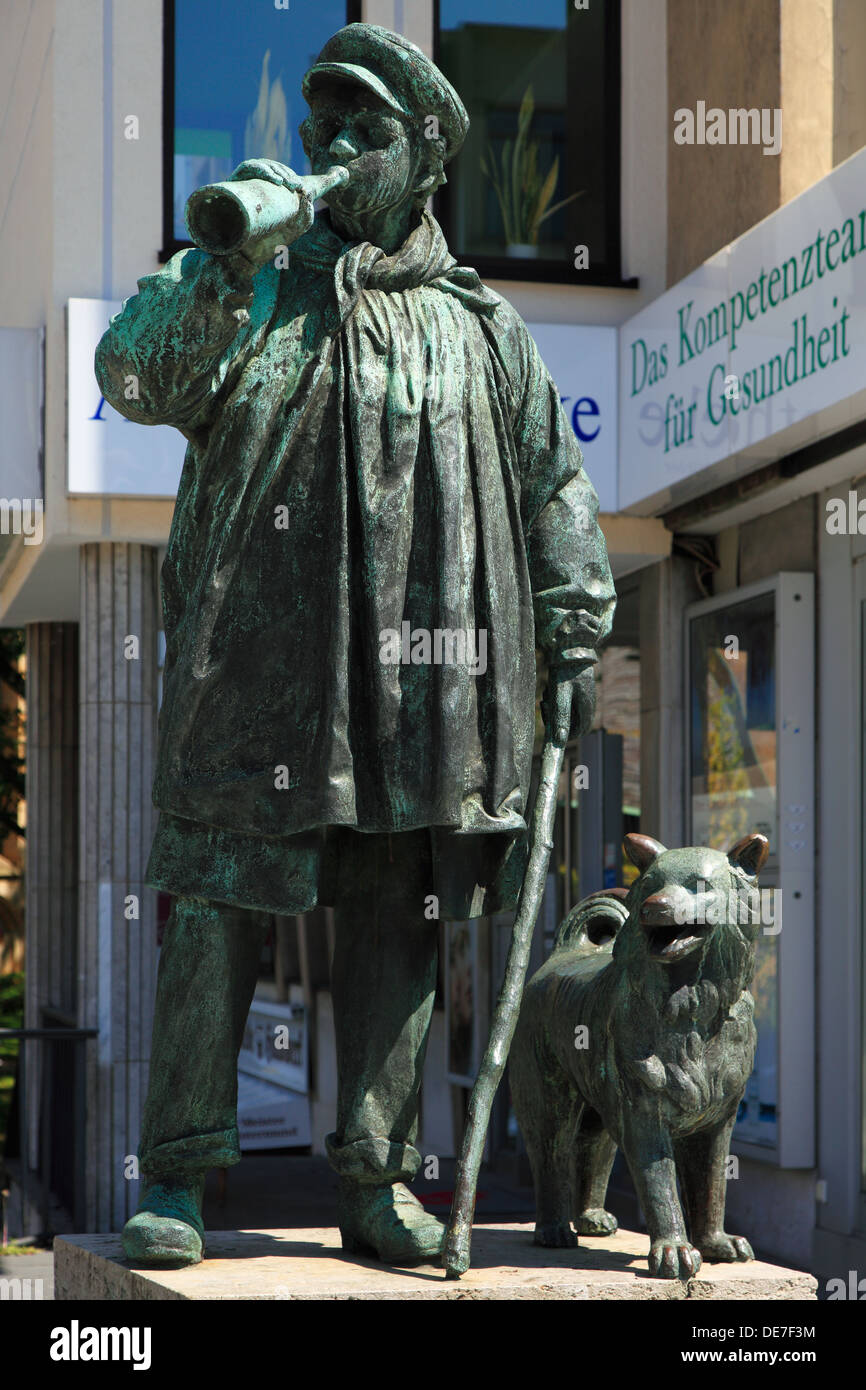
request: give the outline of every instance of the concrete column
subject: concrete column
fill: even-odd
[[[834,167],[866,144],[866,85],[861,78],[866,65],[866,9],[861,0],[835,0],[833,11],[833,35],[834,47],[833,64],[834,136],[832,158]]]
[[[146,1089],[156,965],[156,894],[142,882],[155,826],[151,796],[157,713],[158,569],[155,547],[105,542],[82,546],[80,570],[80,705],[81,801],[79,851],[80,904],[78,961],[81,992],[78,1005],[80,1025],[98,1027],[100,1036],[91,1051],[88,1075],[88,1230],[119,1230],[134,1209],[138,1185],[125,1176],[126,1159],[137,1151],[142,1106]]]
[[[78,856],[78,629],[76,623],[29,623],[26,632],[27,680],[26,753],[27,800],[26,847],[26,1027],[45,1027],[44,1009],[51,1008],[75,1022],[77,1005]],[[37,1162],[39,1101],[44,1043],[25,1043],[29,1157],[32,1165]]]
[[[650,834],[670,848],[685,844],[685,719],[683,686],[686,656],[683,634],[683,611],[686,605],[701,597],[689,560],[673,557],[641,571],[640,600],[641,713],[640,726],[641,832]]]
[[[791,93],[785,88],[782,156],[765,156],[760,144],[676,144],[674,112],[685,108],[696,114],[698,101],[705,101],[706,108],[776,110],[782,107],[779,3],[775,0],[727,0],[723,5],[695,4],[693,0],[667,0],[667,278],[670,286],[780,206],[781,166],[789,147],[797,148],[797,138],[788,125]],[[794,13],[826,10],[832,0],[793,0]],[[807,104],[810,86],[802,93]],[[786,0],[782,12],[793,8]]]
[[[779,8],[780,62],[781,95],[784,114],[782,154],[779,160],[780,184],[780,205],[785,204],[830,172],[834,163],[834,143],[836,120],[841,126],[845,119],[836,107],[836,65],[841,49],[833,34],[847,7],[833,0],[786,0]],[[846,92],[838,95],[851,96],[851,87],[862,88],[862,72],[855,63],[858,80],[853,85],[849,74]],[[853,30],[863,27],[855,22]]]

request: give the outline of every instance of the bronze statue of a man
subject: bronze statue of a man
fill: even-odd
[[[236,1064],[269,914],[298,914],[322,903],[336,908],[332,988],[338,1063],[337,1127],[326,1143],[339,1180],[338,1217],[344,1245],[401,1265],[436,1259],[444,1231],[406,1186],[417,1171],[417,1099],[437,980],[437,915],[459,921],[515,905],[524,859],[534,725],[536,645],[556,681],[573,683],[573,728],[586,729],[593,718],[593,659],[611,624],[615,597],[593,489],[551,380],[520,317],[451,256],[426,203],[465,137],[469,118],[456,92],[416,45],[373,24],[349,24],[328,42],[303,82],[311,113],[300,129],[314,175],[345,165],[350,180],[327,195],[327,210],[286,227],[284,254],[251,245],[231,256],[186,249],[141,282],[98,346],[96,370],[105,397],[132,421],[177,426],[189,441],[162,575],[166,653],[154,798],[160,814],[147,880],[174,895],[159,966],[150,1079],[140,1146],[141,1204],[123,1233],[129,1258],[195,1264],[203,1250],[202,1199],[206,1169],[239,1161]],[[261,178],[304,193],[300,177],[272,161],[247,161],[232,178]],[[138,380],[138,399],[127,400],[129,375]]]

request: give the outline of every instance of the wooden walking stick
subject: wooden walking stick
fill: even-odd
[[[553,844],[553,831],[559,781],[571,719],[572,685],[570,681],[556,682],[550,706],[550,717],[542,753],[540,778],[533,811],[530,854],[520,895],[505,970],[485,1053],[470,1097],[449,1222],[443,1247],[442,1263],[448,1279],[457,1279],[469,1268],[472,1226],[478,1175],[492,1103],[504,1069],[516,1025],[534,929],[546,881],[548,863]]]

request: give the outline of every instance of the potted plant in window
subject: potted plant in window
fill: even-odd
[[[515,257],[537,257],[539,228],[542,222],[568,203],[582,195],[583,189],[551,205],[559,174],[559,157],[555,157],[546,176],[542,177],[538,167],[539,142],[528,137],[534,113],[533,87],[529,85],[524,93],[518,116],[518,130],[516,138],[505,142],[498,168],[492,147],[488,146],[488,157],[480,159],[482,172],[493,184],[502,216],[507,255]]]

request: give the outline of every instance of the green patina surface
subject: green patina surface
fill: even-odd
[[[755,832],[736,843],[727,854],[701,846],[668,850],[647,835],[628,834],[624,848],[641,873],[630,888],[594,894],[578,905],[560,927],[554,952],[526,986],[511,1057],[511,1093],[533,1170],[537,1204],[536,1243],[550,1247],[576,1246],[577,1234],[604,1235],[616,1230],[616,1219],[604,1208],[608,1181],[618,1146],[626,1157],[650,1235],[649,1272],[664,1278],[691,1279],[703,1260],[734,1262],[754,1258],[748,1241],[723,1229],[729,1147],[737,1110],[754,1063],[757,1038],[750,991],[761,918],[754,910],[757,876],[768,854],[767,838]]]
[[[340,1220],[347,1246],[369,1245],[385,1259],[429,1255],[442,1233],[402,1185],[418,1164],[412,1141],[435,979],[436,940],[424,903],[436,895],[441,916],[463,918],[514,904],[519,886],[534,734],[536,647],[558,681],[574,681],[574,729],[589,727],[593,710],[592,662],[611,625],[615,596],[594,493],[552,381],[521,319],[469,269],[458,267],[425,204],[466,135],[467,117],[457,94],[418,48],[374,25],[350,25],[331,39],[304,81],[311,114],[300,130],[315,176],[344,165],[350,177],[314,219],[303,179],[272,161],[248,161],[232,177],[285,189],[290,215],[277,236],[252,233],[241,250],[222,256],[187,249],[140,283],[97,349],[96,372],[105,397],[132,421],[177,426],[189,440],[162,577],[166,657],[154,796],[161,813],[147,878],[176,896],[160,969],[152,1072],[140,1158],[151,1189],[128,1237],[140,1258],[160,1249],[159,1225],[173,1219],[166,1181],[237,1158],[233,1087],[237,1048],[255,978],[261,911],[294,913],[324,902],[336,906],[335,1008],[340,1095],[330,1157],[341,1175]],[[188,1222],[191,1260],[199,1235]]]

